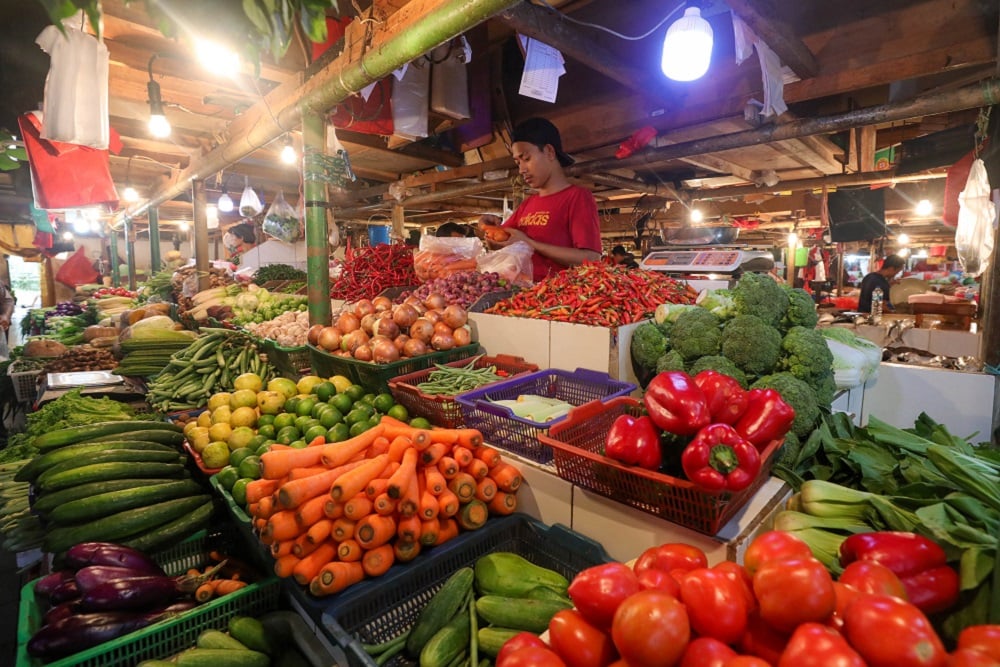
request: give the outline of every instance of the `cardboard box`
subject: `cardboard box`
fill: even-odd
[[[514,466],[521,472],[523,479],[522,486],[517,490],[518,510],[548,525],[561,524],[572,527],[573,497],[573,485],[557,476],[554,467],[548,466],[519,457],[500,449],[503,460]]]
[[[549,351],[550,325],[548,321],[480,313],[469,313],[469,320],[472,330],[473,340],[478,341],[485,353],[490,355],[505,354],[519,356],[543,369],[555,367],[550,361]]]

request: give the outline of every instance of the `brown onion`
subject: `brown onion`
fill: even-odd
[[[449,350],[455,347],[455,340],[453,336],[448,334],[437,333],[433,335],[430,345],[433,349],[441,351]]]
[[[338,318],[334,325],[343,333],[349,333],[360,328],[360,320],[357,316],[350,312],[343,312]]]
[[[429,309],[443,310],[447,305],[447,301],[444,296],[438,293],[430,293],[424,300],[424,305]]]
[[[393,339],[400,334],[400,328],[392,319],[385,317],[387,318],[379,318],[376,322],[374,329],[374,334],[385,336],[391,339]]]
[[[468,319],[467,311],[459,305],[455,304],[450,304],[442,311],[441,319],[453,329],[456,329],[465,325]]]
[[[453,334],[455,345],[460,347],[471,344],[471,331],[465,326],[454,329]]]
[[[416,338],[411,338],[404,343],[403,351],[403,355],[407,357],[413,357],[420,356],[427,353],[427,346],[425,342]]]
[[[310,344],[314,346],[318,345],[320,332],[325,328],[324,325],[319,324],[315,324],[308,329],[307,336],[307,340]]]
[[[406,342],[410,340],[409,336],[405,334],[400,334],[393,339],[394,344],[402,354]]]
[[[420,316],[434,323],[438,322],[440,319],[440,311],[436,310],[427,310]]]
[[[359,345],[354,351],[352,356],[359,361],[369,362],[373,360],[373,349],[368,345]]]
[[[360,328],[370,335],[374,333],[374,327],[377,318],[375,312],[364,314],[360,321]]]
[[[434,334],[434,324],[425,318],[419,318],[410,326],[408,334],[411,338],[418,339],[424,343],[428,343]]]
[[[408,328],[419,316],[419,314],[414,306],[408,303],[404,303],[394,308],[392,315],[393,321],[402,329]]]
[[[383,339],[372,345],[372,360],[376,363],[389,363],[398,361],[400,357],[400,353],[391,339]]]
[[[353,354],[358,347],[365,345],[369,342],[369,337],[367,333],[360,329],[357,329],[344,335],[341,340],[341,349]]]
[[[453,329],[446,323],[442,320],[438,320],[433,326],[433,330],[435,334],[453,335]]]
[[[340,349],[342,337],[342,332],[336,327],[331,326],[327,327],[323,327],[317,339],[318,346],[326,350],[331,351]]]
[[[361,318],[367,314],[375,312],[375,308],[372,301],[368,299],[362,299],[354,304],[353,309],[354,314]]]
[[[374,308],[376,312],[381,312],[391,310],[393,306],[392,300],[385,296],[376,296],[372,301]]]

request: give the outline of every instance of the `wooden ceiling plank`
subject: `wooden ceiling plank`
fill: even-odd
[[[783,63],[802,79],[812,78],[820,69],[816,58],[806,45],[797,36],[794,28],[784,17],[785,11],[775,5],[774,0],[725,0],[725,2],[740,19],[777,54]]]

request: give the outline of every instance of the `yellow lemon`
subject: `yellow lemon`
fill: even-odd
[[[227,406],[230,404],[231,394],[228,392],[218,392],[210,396],[207,407],[209,411],[213,411],[219,407],[223,406]]]
[[[272,415],[276,415],[282,411],[286,398],[283,393],[275,391],[262,391],[257,393],[257,404],[261,414]]]
[[[211,440],[208,427],[197,426],[186,435],[188,442],[196,452],[201,453]]]
[[[240,389],[231,394],[229,405],[233,411],[241,407],[256,407],[258,402],[257,399],[257,392],[249,389]]]
[[[207,410],[201,413],[200,413],[197,419],[197,425],[206,428],[210,427],[212,423],[211,418],[211,411]]]
[[[217,408],[211,412],[211,422],[213,425],[219,423],[228,423],[230,419],[232,410],[228,405],[224,405]]]
[[[215,423],[208,430],[208,435],[211,441],[228,441],[233,429],[228,423]]]
[[[201,453],[203,465],[207,468],[222,468],[228,464],[230,451],[228,444],[224,441],[213,441],[207,445]]]
[[[197,420],[191,420],[184,425],[183,430],[183,434],[186,436],[195,428],[199,427]]]
[[[350,379],[342,375],[336,375],[329,378],[329,382],[333,383],[338,393],[343,393],[349,387],[354,384]]]
[[[315,386],[323,382],[325,380],[320,377],[312,375],[306,375],[299,379],[296,385],[297,389],[300,394],[310,394]]]
[[[234,381],[234,388],[237,390],[250,390],[256,393],[263,389],[263,381],[256,373],[245,373],[238,376]]]
[[[267,390],[278,392],[284,395],[285,399],[295,396],[298,392],[295,382],[287,378],[279,377],[269,381],[267,385]]]
[[[234,451],[238,449],[247,447],[255,436],[254,430],[247,426],[240,426],[233,429],[227,441],[230,451]]]
[[[243,406],[233,410],[228,423],[235,429],[239,427],[255,427],[258,416],[256,411],[253,407]]]

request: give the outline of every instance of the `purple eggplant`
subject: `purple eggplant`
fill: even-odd
[[[163,570],[147,555],[135,549],[121,545],[104,542],[86,542],[75,545],[68,550],[65,557],[66,564],[72,568],[77,569],[91,565],[101,565],[121,567],[144,572],[151,575],[164,575]]]
[[[52,660],[67,656],[108,641],[151,624],[163,616],[159,613],[139,614],[127,612],[105,612],[72,615],[41,628],[29,640],[27,648],[29,654],[46,660]]]
[[[81,595],[81,606],[86,611],[144,610],[168,603],[179,596],[182,592],[177,579],[163,576],[144,576],[125,579],[108,580],[100,583]]]
[[[191,599],[181,599],[173,602],[166,607],[158,608],[157,611],[166,614],[170,614],[170,615],[183,613],[199,606],[195,600]]]
[[[51,604],[60,604],[80,597],[80,591],[76,583],[75,579],[65,579],[49,592],[48,599]]]
[[[90,565],[82,568],[75,573],[75,581],[82,594],[105,582],[121,579],[126,579],[151,576],[148,572],[132,570],[128,568],[102,565]]]
[[[63,618],[76,614],[80,611],[79,599],[75,599],[70,601],[62,603],[52,607],[44,614],[42,619],[43,625],[48,625],[56,622]]]
[[[74,572],[70,570],[58,570],[42,577],[38,581],[35,586],[35,593],[47,598],[58,586],[62,585],[65,581],[74,580],[75,576]]]

